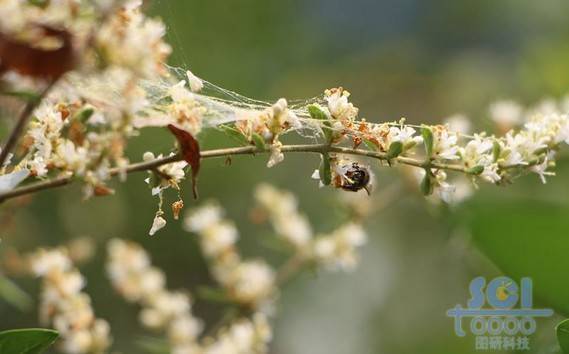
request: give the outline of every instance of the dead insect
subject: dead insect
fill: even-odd
[[[359,165],[356,161],[351,163],[340,167],[342,174],[340,181],[336,184],[344,190],[349,191],[356,192],[362,189],[364,189],[369,195],[371,190],[372,174],[368,167]]]

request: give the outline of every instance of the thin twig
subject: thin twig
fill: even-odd
[[[278,288],[282,286],[288,282],[293,276],[297,274],[300,269],[305,265],[308,259],[301,253],[297,252],[291,257],[278,269],[275,280],[275,286]]]
[[[323,154],[321,153],[329,152],[363,156],[377,159],[387,161],[386,154],[379,152],[343,147],[330,146],[326,144],[308,144],[304,145],[284,145],[281,150],[284,153],[305,152]],[[0,203],[11,198],[65,185],[73,181],[73,176],[64,176],[53,179],[34,183],[6,192],[0,194]],[[180,154],[159,158],[153,160],[131,164],[125,168],[112,168],[109,172],[112,177],[121,174],[142,171],[153,170],[164,165],[182,160]],[[243,147],[238,147],[201,151],[201,158],[207,158],[222,157],[236,155],[243,155],[269,153],[270,149],[260,149],[254,146],[247,146]],[[407,157],[398,157],[391,160],[391,161],[422,168],[433,168],[464,172],[466,171],[462,166],[446,164],[429,161],[423,161]]]
[[[0,152],[0,167],[3,166],[9,154],[14,148],[17,144],[32,114],[41,102],[58,80],[57,77],[56,79],[50,80],[47,85],[40,93],[38,96],[28,102],[21,113],[17,121],[4,146]]]

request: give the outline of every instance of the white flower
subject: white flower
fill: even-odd
[[[257,303],[263,300],[272,293],[275,278],[274,271],[265,263],[261,261],[248,261],[240,264],[232,275],[230,282],[233,294],[240,302],[251,303]]]
[[[326,266],[333,269],[340,268],[347,270],[353,270],[357,263],[357,256],[354,249],[365,244],[367,237],[365,232],[361,226],[353,223],[349,223],[334,231],[333,233],[327,236],[321,236],[315,240],[313,251],[317,260]]]
[[[211,202],[199,208],[195,209],[188,213],[184,220],[184,225],[186,230],[190,232],[200,232],[219,222],[223,216],[223,210],[216,204]]]
[[[296,214],[291,214],[287,217],[284,215],[282,221],[274,224],[276,232],[297,247],[300,248],[308,244],[311,239],[312,235],[312,231],[309,223],[306,217],[295,213]]]
[[[270,168],[283,161],[284,159],[284,154],[281,152],[282,144],[281,142],[277,140],[272,143],[270,147],[270,153],[271,151],[270,157],[267,163],[267,167]]]
[[[186,77],[187,75],[189,85],[192,92],[200,92],[204,85],[202,80],[196,76],[189,70],[186,71]]]
[[[544,185],[545,183],[546,185],[546,176],[555,176],[555,174],[556,173],[547,171],[549,164],[550,160],[548,155],[540,164],[539,164],[531,166],[530,169],[533,172],[539,175],[540,179]]]
[[[200,321],[193,317],[188,315],[184,315],[178,317],[171,322],[168,327],[168,336],[171,343],[182,343],[195,340],[203,330],[203,325]]]
[[[0,192],[5,192],[13,189],[30,175],[30,171],[26,169],[21,170],[17,171],[4,175],[0,175]]]
[[[158,231],[164,227],[165,227],[167,222],[166,221],[162,216],[157,214],[154,219],[153,222],[152,226],[149,232],[149,235],[152,236]]]
[[[454,197],[456,190],[456,186],[446,182],[441,182],[438,187],[437,190],[441,199],[446,203],[451,205],[454,201]]]
[[[315,169],[312,174],[311,177],[311,179],[318,180],[319,182],[319,188],[321,188],[325,187],[325,185],[322,181],[321,179],[320,172],[318,169]]]
[[[31,256],[31,268],[35,276],[44,276],[51,272],[61,272],[68,271],[71,267],[71,262],[65,253],[61,250],[39,250],[37,253]]]
[[[78,175],[83,175],[87,168],[87,163],[89,162],[88,153],[87,149],[80,146],[76,146],[73,142],[69,140],[65,140],[63,143],[57,146],[57,157],[56,164],[61,167],[71,171]]]
[[[469,134],[471,129],[471,123],[469,119],[465,116],[461,114],[457,114],[449,117],[444,120],[450,131],[457,132],[463,134]]]
[[[522,115],[523,111],[520,105],[514,101],[508,100],[494,102],[490,107],[490,115],[492,120],[498,124],[503,125],[507,127],[515,125],[521,123]]]
[[[69,354],[84,354],[96,352],[105,352],[111,342],[109,325],[106,321],[95,318],[89,296],[81,291],[85,284],[84,278],[73,266],[64,249],[47,250],[41,249],[30,256],[31,269],[34,274],[43,277],[41,300],[40,305],[40,320],[46,326],[50,325],[59,332],[61,339],[61,347],[63,352]]]
[[[347,90],[343,90],[344,89],[340,88],[335,89],[325,90],[325,98],[328,104],[328,109],[333,118],[340,120],[345,120],[349,121],[354,120],[357,116],[358,110],[352,103],[348,102],[348,98],[350,94]]]
[[[169,94],[172,99],[175,103],[182,103],[180,104],[191,102],[194,100],[194,96],[186,87],[186,81],[182,80],[177,83],[169,88]]]
[[[172,353],[187,354],[199,354],[197,339],[203,328],[201,322],[194,318],[191,313],[191,301],[187,294],[180,292],[171,292],[165,289],[165,278],[163,272],[151,265],[147,254],[138,244],[115,239],[110,241],[108,245],[109,259],[107,266],[108,272],[114,287],[129,301],[138,302],[143,308],[139,315],[139,319],[143,325],[149,328],[166,330],[171,347]]]
[[[449,133],[445,127],[437,126],[433,132],[434,141],[433,142],[433,151],[434,157],[447,160],[452,160],[459,159],[458,153],[459,151],[458,142],[458,138],[457,134],[453,133]]]
[[[161,167],[158,169],[169,177],[170,177],[170,181],[173,181],[177,183],[181,182],[181,180],[185,178],[184,168],[186,168],[188,164],[186,161],[178,161],[161,166]],[[169,155],[173,157],[173,154]]]
[[[271,222],[277,234],[299,249],[302,249],[309,242],[312,237],[312,232],[308,219],[298,213],[298,202],[294,196],[290,193],[285,191],[281,191],[268,184],[259,184],[255,190],[255,198],[260,205],[269,212]]]
[[[234,245],[238,237],[238,233],[237,230],[233,224],[227,221],[221,221],[202,230],[202,247],[206,255],[210,257],[215,257]]]
[[[480,176],[482,178],[486,180],[491,183],[496,183],[501,180],[501,176],[498,173],[498,166],[495,162],[491,164],[485,166],[483,171]]]
[[[390,127],[389,132],[390,130],[390,136],[392,141],[400,142],[404,145],[411,143],[418,144],[422,142],[423,140],[421,136],[415,136],[416,132],[414,128],[407,126],[400,127]]]

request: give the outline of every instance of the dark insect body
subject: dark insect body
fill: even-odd
[[[368,194],[370,193],[367,187],[371,180],[371,176],[369,170],[365,167],[360,166],[357,162],[353,162],[350,168],[344,173],[345,180],[341,187],[343,190],[356,192],[364,188]]]

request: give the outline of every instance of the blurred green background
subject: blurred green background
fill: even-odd
[[[496,99],[513,98],[530,105],[545,97],[559,98],[569,91],[569,2],[562,0],[391,1],[359,0],[278,1],[162,0],[149,3],[148,9],[168,24],[168,39],[174,49],[171,65],[190,68],[197,75],[220,86],[250,97],[271,101],[280,97],[305,98],[320,95],[325,88],[341,86],[349,89],[362,117],[375,122],[406,117],[410,123],[440,122],[449,115],[462,112],[471,118],[475,129],[493,129],[486,107]],[[468,282],[477,275],[493,276],[504,272],[517,280],[522,276],[532,276],[537,305],[554,307],[559,315],[538,322],[538,332],[531,339],[532,353],[549,353],[557,351],[553,328],[556,322],[569,314],[569,282],[567,278],[569,242],[569,159],[560,159],[557,174],[544,186],[536,176],[526,176],[507,188],[483,185],[470,201],[452,208],[430,204],[400,180],[402,176],[394,169],[376,169],[377,186],[372,203],[388,205],[374,213],[367,224],[369,243],[362,251],[361,264],[354,273],[303,274],[282,291],[274,322],[276,335],[270,353],[293,354],[394,353],[474,353],[474,337],[456,338],[447,310],[468,300]],[[145,333],[137,323],[137,307],[128,305],[111,291],[103,269],[105,239],[123,237],[142,243],[151,254],[155,264],[166,271],[170,289],[185,288],[194,291],[199,285],[212,284],[195,240],[174,221],[152,238],[147,235],[157,204],[144,183],[145,173],[130,175],[126,184],[116,184],[116,196],[82,202],[78,186],[40,193],[25,206],[7,202],[0,210],[10,222],[0,233],[3,247],[15,247],[24,252],[40,246],[56,246],[78,236],[92,236],[100,246],[95,259],[81,268],[88,279],[87,292],[92,296],[97,315],[110,321],[117,351],[124,353],[142,352],[135,342]],[[248,206],[253,206],[252,191],[259,182],[268,182],[299,195],[302,210],[309,215],[316,232],[330,231],[342,221],[333,210],[338,191],[318,188],[309,175],[319,162],[318,156],[289,156],[275,168],[265,169],[265,158],[238,157],[227,167],[222,159],[204,161],[199,186],[202,199],[219,199],[239,226],[244,255],[268,254],[259,240],[273,235],[267,226],[251,225]],[[144,151],[169,152],[173,139],[165,132],[152,131],[134,139],[128,149],[132,160],[140,159]],[[0,329],[37,325],[37,312],[21,312],[0,301]],[[194,312],[209,321],[220,316],[219,305],[198,301]],[[227,144],[219,134],[206,134],[200,138],[205,148]],[[33,279],[17,279],[17,283],[36,298],[39,284]],[[388,188],[400,190],[397,197],[382,201]],[[188,181],[185,186],[187,208],[193,207]]]

